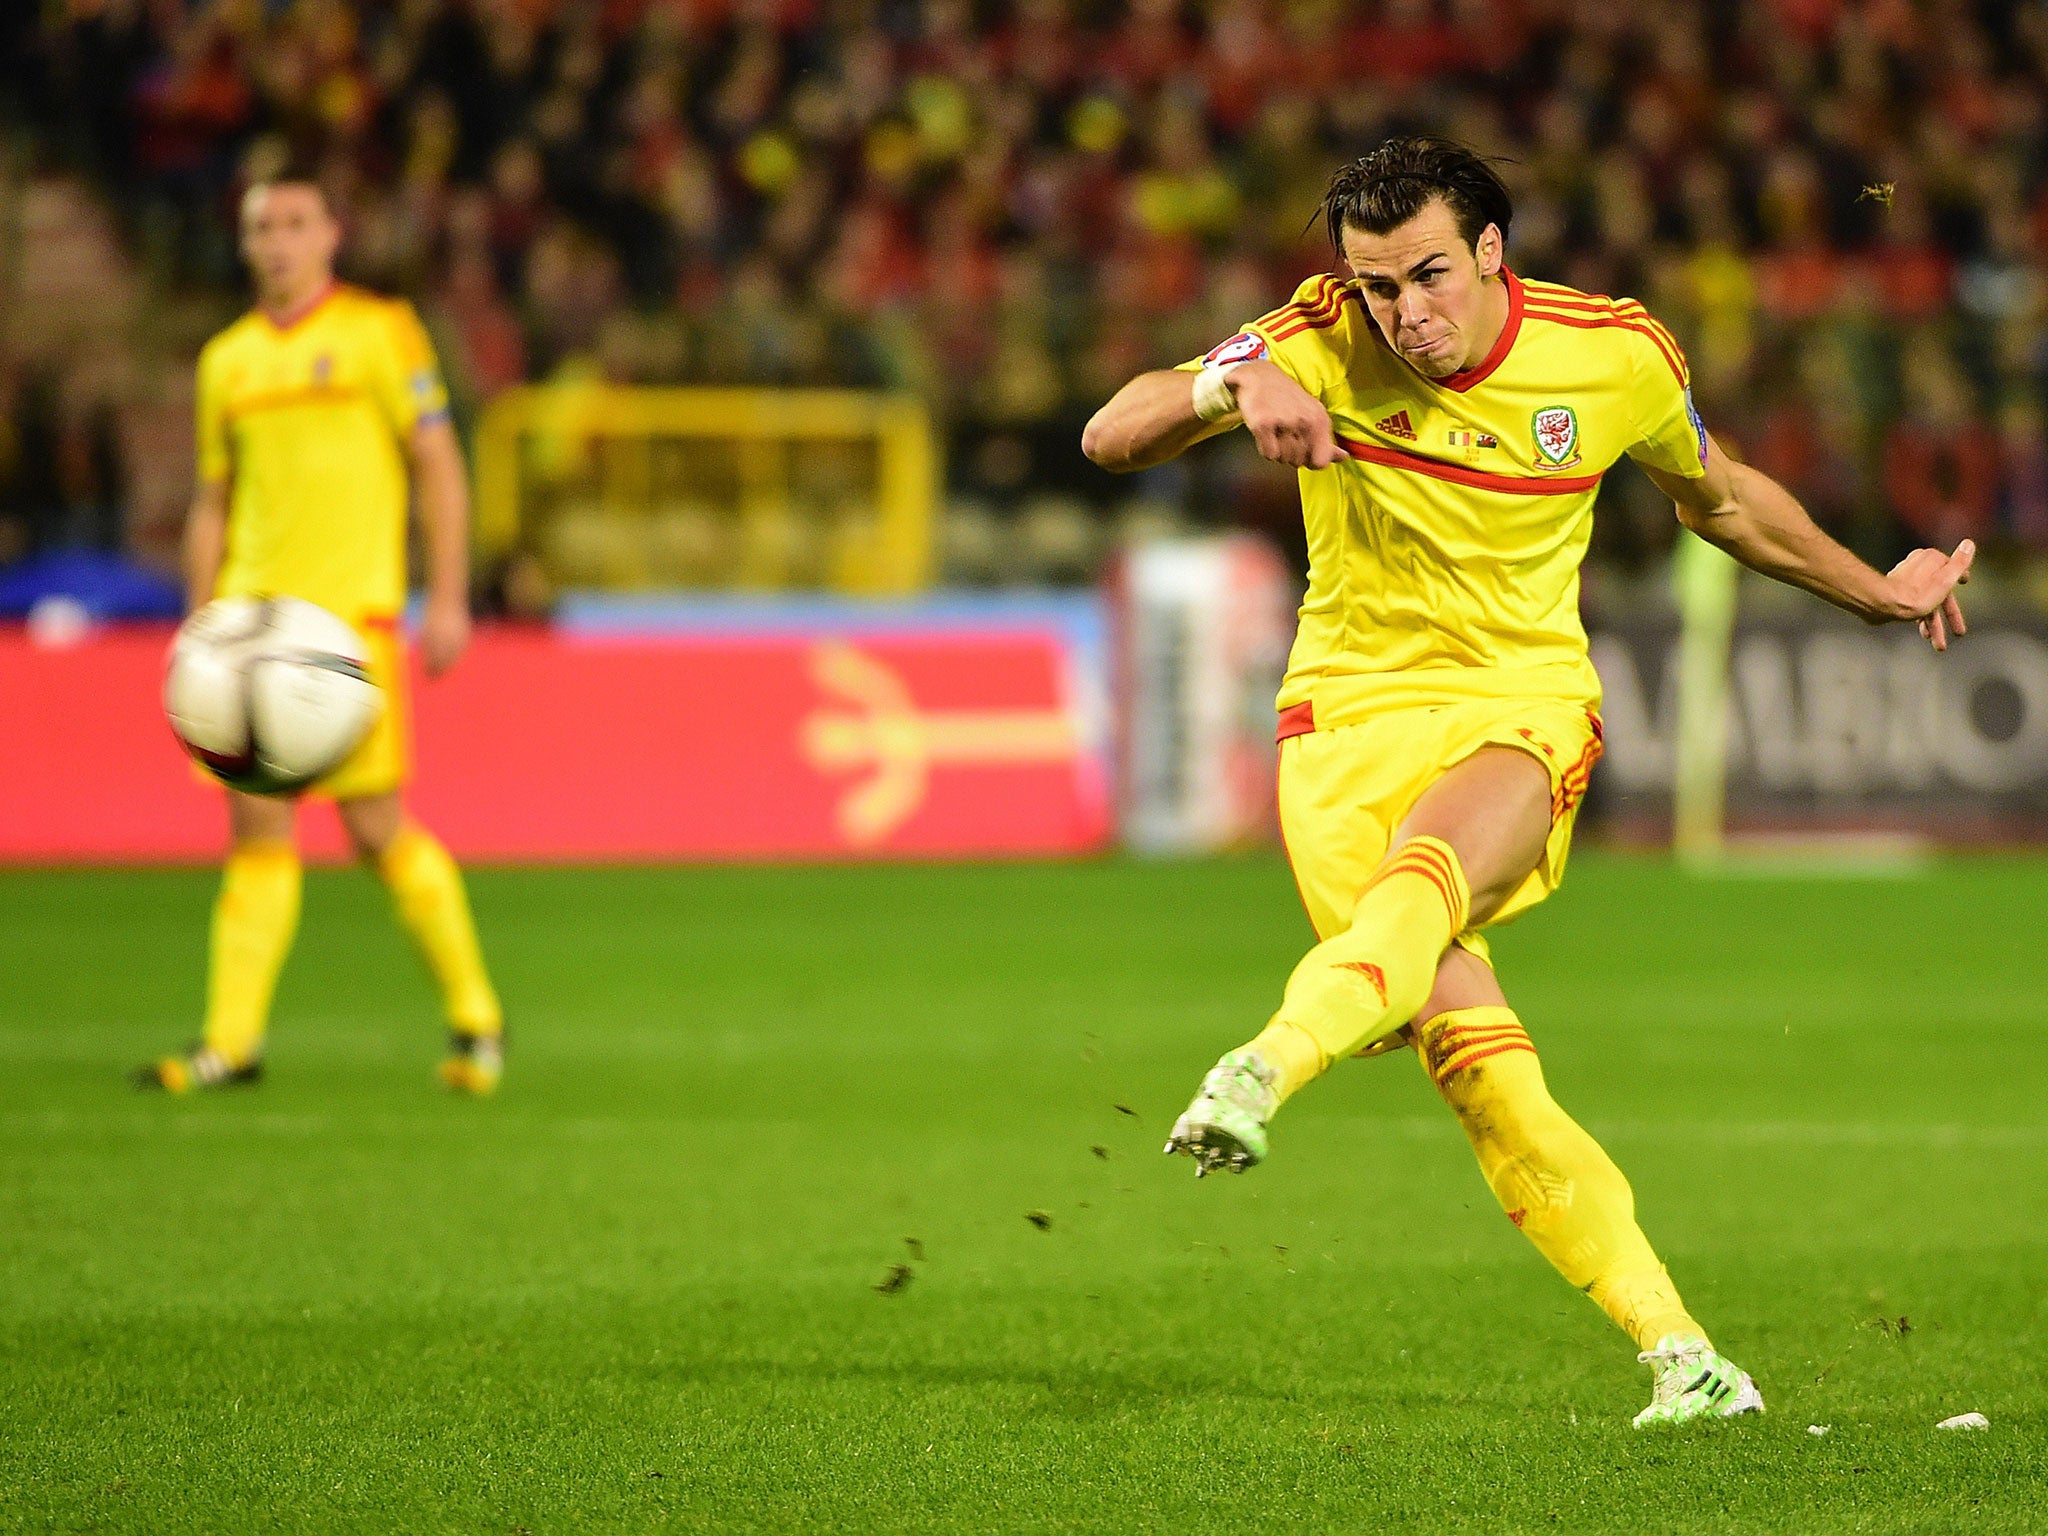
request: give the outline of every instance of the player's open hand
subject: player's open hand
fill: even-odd
[[[1251,433],[1262,457],[1298,468],[1319,470],[1350,457],[1335,440],[1330,417],[1324,405],[1270,361],[1256,361],[1243,364],[1231,377],[1231,385],[1246,427]]]
[[[1951,556],[1933,548],[1920,548],[1911,553],[1888,573],[1895,607],[1889,617],[1915,620],[1922,636],[1928,639],[1936,651],[1946,651],[1950,637],[1966,634],[1966,623],[1955,590],[1967,582],[1976,550],[1973,540],[1961,541]]]
[[[438,677],[452,668],[466,650],[471,637],[471,622],[466,603],[458,599],[453,601],[430,601],[424,615],[420,635],[420,651],[428,677]]]

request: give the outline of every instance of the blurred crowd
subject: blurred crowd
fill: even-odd
[[[0,76],[33,170],[89,176],[157,294],[237,293],[231,217],[239,187],[290,153],[313,160],[347,213],[351,274],[419,300],[467,408],[523,378],[851,384],[910,388],[930,402],[947,435],[950,495],[965,521],[1028,518],[1050,498],[1108,528],[1133,497],[1162,515],[1290,528],[1293,486],[1236,444],[1122,483],[1092,471],[1076,446],[1087,414],[1133,372],[1195,356],[1331,261],[1312,216],[1330,169],[1392,130],[1440,130],[1498,155],[1518,201],[1509,258],[1524,273],[1645,300],[1687,343],[1707,420],[1869,557],[1972,535],[2019,564],[2048,554],[2048,9],[1957,0],[1662,0],[913,0],[46,0],[0,21]],[[1613,476],[1595,549],[1612,566],[1648,568],[1671,540],[1670,512],[1637,480]],[[61,478],[16,431],[10,496],[62,494]],[[92,469],[84,417],[43,434],[86,444],[74,480],[118,483],[118,462]],[[10,372],[15,416],[50,384]]]

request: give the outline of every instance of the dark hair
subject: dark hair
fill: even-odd
[[[1342,254],[1342,230],[1348,226],[1381,236],[1413,218],[1432,201],[1441,200],[1449,207],[1467,244],[1475,247],[1487,224],[1497,225],[1504,239],[1512,219],[1512,198],[1487,159],[1457,142],[1425,136],[1404,136],[1391,139],[1335,172],[1322,201],[1322,214],[1332,245]]]

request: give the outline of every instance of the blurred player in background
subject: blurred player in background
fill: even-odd
[[[1578,614],[1578,580],[1601,474],[1626,453],[1675,501],[1682,523],[1753,569],[1813,592],[1871,622],[1916,621],[1938,651],[1965,626],[1954,595],[1975,552],[1920,549],[1884,576],[1826,537],[1779,484],[1725,456],[1693,411],[1685,360],[1668,332],[1637,304],[1519,279],[1503,263],[1511,201],[1494,171],[1470,150],[1438,140],[1395,138],[1336,174],[1321,211],[1347,276],[1322,276],[1199,361],[1133,379],[1090,422],[1083,448],[1111,470],[1144,469],[1242,421],[1266,458],[1297,467],[1312,569],[1280,702],[1279,808],[1297,879],[1320,941],[1295,969],[1267,1028],[1212,1069],[1166,1146],[1208,1171],[1260,1162],[1276,1108],[1339,1058],[1410,1044],[1462,1124],[1509,1219],[1636,1341],[1656,1383],[1638,1426],[1761,1411],[1764,1401],[1747,1374],[1714,1350],[1636,1223],[1630,1186],[1606,1154],[1549,1096],[1531,1041],[1501,992],[1481,930],[1525,912],[1560,883],[1577,807],[1600,749],[1599,688]]]
[[[314,791],[332,798],[358,856],[375,867],[440,986],[451,1034],[441,1080],[459,1092],[491,1093],[502,1074],[502,1013],[483,962],[460,872],[440,842],[406,814],[401,792],[409,772],[406,650],[398,628],[405,601],[408,489],[416,486],[429,572],[420,644],[429,676],[451,668],[468,645],[466,472],[431,345],[411,306],[338,283],[332,269],[342,231],[317,183],[289,173],[251,187],[242,204],[241,247],[255,280],[257,306],[207,344],[198,366],[198,486],[185,537],[189,605],[232,594],[298,595],[337,613],[364,634],[387,707],[368,739]],[[271,997],[297,927],[302,889],[292,801],[227,791],[232,843],[213,917],[207,1004],[201,1041],[188,1052],[139,1069],[138,1084],[181,1092],[257,1079]]]

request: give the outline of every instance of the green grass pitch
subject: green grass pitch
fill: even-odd
[[[1281,863],[474,873],[471,889],[515,1024],[512,1075],[495,1103],[451,1101],[430,1083],[440,1039],[426,983],[364,876],[314,873],[261,1089],[189,1102],[133,1094],[119,1071],[193,1033],[211,874],[195,871],[0,875],[0,1530],[127,1531],[2015,1531],[2047,1529],[2048,1033],[2042,976],[2048,861],[1985,857],[1899,881],[1691,880],[1659,862],[1585,852],[1560,897],[1497,939],[1497,958],[1559,1093],[1631,1174],[1643,1219],[1699,1315],[1765,1389],[1769,1417],[1684,1435],[1631,1432],[1649,1382],[1627,1343],[1505,1223],[1412,1056],[1344,1064],[1287,1110],[1264,1168],[1199,1184],[1158,1146],[1206,1066],[1262,1022],[1308,934]],[[1988,1414],[1988,1433],[1935,1431],[1962,1410]]]

